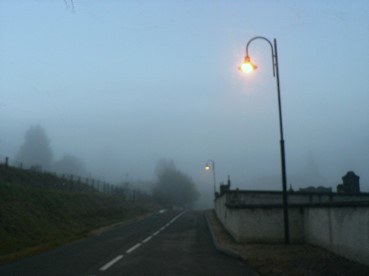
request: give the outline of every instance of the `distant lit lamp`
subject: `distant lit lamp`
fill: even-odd
[[[213,174],[213,178],[214,194],[214,198],[216,194],[216,181],[215,166],[215,162],[212,160],[208,160],[205,165],[204,167],[205,171],[209,171],[212,170]]]
[[[290,241],[289,234],[289,228],[288,209],[287,186],[286,168],[285,161],[285,151],[283,133],[282,111],[281,104],[280,88],[279,77],[278,58],[277,51],[277,43],[275,38],[274,41],[274,47],[270,40],[266,38],[261,36],[257,36],[249,40],[246,46],[246,55],[243,64],[239,68],[242,72],[246,73],[250,73],[258,68],[257,66],[251,63],[251,60],[248,52],[248,48],[251,42],[257,39],[260,39],[268,42],[271,47],[273,73],[273,75],[276,79],[278,99],[279,115],[280,137],[281,166],[282,176],[282,184],[283,206],[284,220],[285,242],[288,245]]]

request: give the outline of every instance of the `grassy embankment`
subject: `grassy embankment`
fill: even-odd
[[[151,211],[155,208],[152,204],[127,202],[123,197],[105,195],[84,184],[71,182],[57,177],[51,174],[42,173],[12,168],[0,165],[0,263],[7,262],[18,258],[47,250],[67,242],[86,236],[91,230],[114,223],[134,218]]]

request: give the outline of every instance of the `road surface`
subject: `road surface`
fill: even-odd
[[[224,275],[256,275],[240,260],[229,257],[217,251],[213,245],[206,221],[202,212],[190,212],[166,211],[157,213],[139,221],[107,231],[97,236],[93,236],[61,247],[52,251],[28,258],[9,264],[0,266],[0,275],[38,275],[83,275],[87,276],[98,275]]]

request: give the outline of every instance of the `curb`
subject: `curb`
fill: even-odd
[[[204,212],[204,216],[206,220],[209,230],[210,231],[213,243],[217,250],[223,253],[232,257],[238,258],[244,260],[246,260],[238,252],[231,249],[225,247],[221,245],[220,244],[217,239],[213,229],[210,222],[209,221],[208,217],[207,212],[213,212],[212,210],[210,211],[206,211]]]

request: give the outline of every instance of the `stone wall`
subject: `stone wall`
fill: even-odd
[[[301,243],[306,242],[323,247],[335,253],[360,262],[369,265],[369,195],[354,196],[351,202],[348,196],[341,197],[336,194],[330,195],[294,195],[289,194],[289,218],[290,240],[294,243]],[[284,230],[282,201],[280,192],[242,192],[230,191],[215,199],[215,208],[218,217],[230,234],[239,242],[254,243],[284,243]],[[338,202],[340,197],[343,202]]]
[[[277,191],[241,191],[234,190],[230,191],[221,196],[226,196],[226,202],[229,204],[239,205],[243,205],[282,204],[282,199],[281,192]],[[289,192],[288,195],[289,200],[288,200],[290,204],[306,204],[315,203],[338,202],[369,201],[369,194],[367,193],[356,194],[354,195],[333,193],[315,193],[293,192]]]
[[[330,207],[313,207],[304,209],[304,234],[306,242],[323,247],[337,254],[362,263],[369,265],[369,205],[366,207],[362,206]]]

